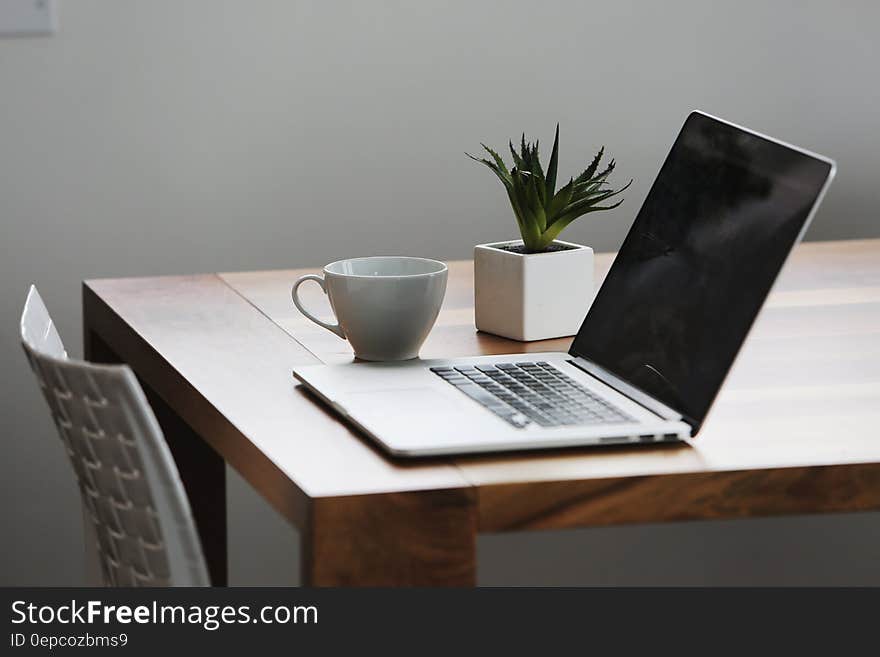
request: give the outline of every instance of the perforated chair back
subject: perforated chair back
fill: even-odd
[[[179,475],[159,425],[132,371],[124,365],[98,365],[68,358],[62,342],[36,288],[31,286],[21,319],[21,343],[39,383],[75,473],[87,519],[93,526],[96,543],[104,584],[112,586],[209,586],[210,582],[192,515]]]

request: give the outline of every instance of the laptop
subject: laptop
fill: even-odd
[[[698,111],[688,115],[569,351],[384,363],[302,366],[293,375],[349,422],[395,456],[406,457],[619,444],[649,444],[687,440],[696,436],[781,268],[806,229],[834,175],[834,161]],[[592,295],[593,291],[569,280],[566,295]]]

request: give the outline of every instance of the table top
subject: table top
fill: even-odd
[[[409,461],[391,459],[324,409],[292,379],[291,368],[304,363],[351,361],[349,344],[302,317],[289,300],[292,282],[308,269],[88,281],[83,285],[87,318],[152,386],[277,508],[295,521],[302,521],[304,499],[467,487],[476,493],[480,530],[489,531],[694,518],[875,508],[880,502],[880,279],[880,239],[801,244],[790,258],[699,435],[690,444],[575,449]],[[451,262],[447,295],[436,325],[421,353],[425,358],[567,350],[571,338],[521,344],[474,330],[472,262]],[[317,285],[300,288],[306,305],[319,314],[330,308]],[[596,281],[602,281],[614,254],[596,255]]]

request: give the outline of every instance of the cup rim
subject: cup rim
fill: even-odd
[[[336,260],[324,266],[323,271],[325,275],[329,275],[350,278],[380,279],[403,278],[413,278],[438,275],[447,272],[448,268],[445,263],[437,260],[427,258],[411,256],[387,255],[381,255],[379,256],[366,256]],[[337,271],[332,271],[330,268],[341,263],[368,260],[374,260],[376,259],[394,259],[415,261],[419,261],[425,263],[430,263],[437,266],[437,270],[411,274],[385,274],[371,275],[344,273]]]

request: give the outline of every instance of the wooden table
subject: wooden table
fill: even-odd
[[[302,270],[86,281],[83,290],[86,355],[93,360],[128,363],[144,383],[173,451],[192,504],[214,583],[226,583],[225,462],[233,467],[299,530],[303,545],[302,582],[309,585],[474,585],[476,533],[652,522],[880,509],[880,240],[802,244],[790,260],[703,429],[693,445],[608,448],[435,459],[417,462],[391,460],[337,419],[292,380],[291,368],[302,363],[350,361],[348,344],[304,319],[292,306],[289,289]],[[471,262],[452,262],[445,306],[421,355],[435,357],[568,349],[570,339],[522,344],[474,331]],[[317,286],[303,286],[307,305],[328,308]],[[612,256],[597,256],[597,281],[606,273]]]

